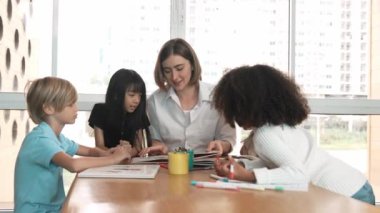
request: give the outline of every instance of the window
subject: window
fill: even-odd
[[[77,88],[80,93],[97,94],[104,94],[110,77],[114,72],[121,68],[134,69],[143,77],[146,83],[148,92],[152,92],[156,87],[153,77],[154,64],[160,47],[164,42],[170,38],[170,1],[143,0],[139,1],[132,1],[116,0],[111,2],[104,0],[97,1],[87,0],[65,0],[59,2],[58,34],[57,71],[57,75],[71,81]],[[82,14],[85,9],[86,15]]]
[[[269,1],[219,1],[206,1],[187,2],[186,7],[186,15],[188,18],[186,24],[186,39],[190,41],[198,55],[203,67],[203,80],[214,83],[222,76],[223,72],[226,68],[232,68],[244,64],[264,63],[273,65],[283,70],[287,70],[288,30],[288,26],[287,17],[289,16],[288,9],[288,0],[282,0],[273,2]],[[218,71],[215,76],[210,73],[211,69]],[[192,28],[198,29],[198,31],[190,32]],[[207,33],[202,29],[210,29]],[[211,23],[205,23],[206,18]],[[232,57],[237,54],[239,57]]]
[[[286,72],[295,79],[309,99],[314,114],[304,124],[312,133],[321,146],[343,160],[359,159],[354,166],[368,175],[376,193],[380,196],[380,173],[370,164],[377,161],[379,149],[370,143],[380,140],[377,136],[380,116],[367,114],[380,114],[378,107],[380,95],[376,89],[379,76],[369,71],[380,69],[369,62],[378,60],[380,53],[371,45],[371,37],[378,38],[378,29],[371,29],[371,5],[379,6],[369,0],[360,1],[360,7],[350,6],[359,4],[355,0],[325,1],[322,5],[317,1],[290,0],[222,0],[206,1],[184,0],[145,0],[135,1],[115,0],[111,1],[71,0],[41,0],[37,1],[14,1],[13,10],[25,15],[21,22],[14,13],[10,26],[19,26],[18,43],[15,39],[15,32],[7,26],[8,14],[0,14],[0,43],[10,50],[3,49],[4,68],[0,67],[0,165],[7,175],[0,183],[1,192],[0,203],[13,202],[13,168],[9,163],[14,161],[23,137],[34,125],[27,117],[22,91],[27,81],[36,77],[53,75],[68,79],[76,86],[80,95],[81,112],[75,124],[65,127],[65,134],[81,143],[93,145],[93,139],[87,123],[88,113],[94,102],[102,101],[110,76],[121,67],[134,69],[141,74],[146,82],[148,94],[156,89],[153,77],[154,64],[159,50],[163,43],[172,37],[183,37],[192,44],[199,57],[203,70],[203,80],[215,84],[226,69],[246,64],[265,63],[276,67]],[[288,9],[296,3],[296,10],[291,14]],[[12,37],[10,44],[4,37]],[[72,176],[64,174],[68,182]],[[17,42],[18,46],[17,55],[14,48]],[[244,131],[238,138],[244,138]],[[4,35],[10,31],[12,36]],[[238,145],[234,151],[238,152]]]

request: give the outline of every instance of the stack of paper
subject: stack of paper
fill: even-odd
[[[200,153],[195,153],[194,156],[194,160],[193,164],[194,166],[193,170],[208,169],[213,169],[213,165],[217,154],[217,152],[212,151],[214,152]]]
[[[104,178],[122,178],[151,179],[155,178],[159,170],[159,165],[112,165],[110,166],[91,168],[78,173],[78,177]]]

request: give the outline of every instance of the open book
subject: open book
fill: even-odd
[[[210,151],[212,152],[202,152],[194,153],[194,159],[193,163],[194,167],[195,170],[200,169],[212,169],[213,167],[214,160],[218,152],[214,151]],[[136,157],[132,158],[131,163],[132,164],[167,164],[168,162],[168,155],[154,155],[156,156],[140,157]]]
[[[151,165],[145,164],[147,165],[116,165],[106,166],[102,167],[90,168],[79,173],[78,172],[78,177],[102,178],[125,178],[148,179],[154,179],[157,174],[159,170],[159,165]]]

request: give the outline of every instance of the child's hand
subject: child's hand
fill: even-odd
[[[118,148],[119,147],[121,146],[126,148],[130,154],[131,152],[132,154],[132,146],[128,143],[130,142],[125,142],[127,143],[122,143],[119,145],[115,147],[111,148],[107,150],[108,154],[109,156],[109,154],[113,154]]]
[[[126,145],[129,146],[127,145],[131,146],[131,143],[129,141],[125,140],[120,140],[119,143],[121,145]]]
[[[152,146],[141,150],[139,154],[139,156],[145,156],[145,154],[151,154],[155,155],[162,154],[166,154],[168,153],[168,149],[166,145],[164,143],[158,142]]]
[[[124,160],[124,159],[129,160],[131,159],[131,155],[128,149],[128,146],[123,145],[119,145],[119,146],[113,148],[113,153],[111,154],[116,157],[118,161],[116,162],[118,163]]]
[[[118,146],[125,146],[128,150],[128,151],[132,156],[132,147],[129,141],[124,140],[120,140],[120,145]]]
[[[214,167],[217,174],[218,175],[224,177],[228,177],[228,176],[230,172],[230,166],[231,164],[229,160],[223,158],[217,157],[215,161],[214,162]]]
[[[217,174],[217,175],[243,181],[254,182],[256,181],[254,174],[254,173],[247,170],[240,164],[231,157],[229,155],[228,159],[221,159],[217,158],[214,163],[214,167]],[[231,171],[231,167],[233,164],[233,171]],[[230,173],[233,172],[233,174]]]

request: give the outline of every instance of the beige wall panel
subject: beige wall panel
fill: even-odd
[[[0,124],[2,131],[1,138],[0,161],[0,167],[3,172],[10,174],[14,174],[14,164],[12,163],[16,161],[17,154],[20,147],[23,139],[25,136],[26,119],[25,112],[21,111],[11,111],[9,114],[9,118],[6,122],[3,118]],[[0,196],[6,200],[4,201],[11,202],[13,199],[13,178],[7,178],[0,181],[0,188],[5,190],[0,190]],[[17,131],[16,138],[13,139],[13,126],[15,122],[17,125],[16,131]],[[5,111],[1,111],[0,116],[4,117]]]
[[[30,60],[35,57],[28,55],[28,43],[29,39],[24,27],[23,22],[28,17],[29,7],[29,0],[20,0],[20,4],[17,4],[16,0],[12,0],[12,15],[11,19],[8,19],[7,10],[7,4],[8,0],[0,0],[0,16],[2,17],[3,25],[3,36],[0,42],[0,68],[2,79],[2,91],[15,91],[13,81],[14,77],[16,76],[18,80],[17,92],[24,92],[24,86],[27,80],[27,74],[33,65],[31,65]],[[14,110],[15,111],[0,110],[0,169],[3,174],[10,174],[14,173],[14,163],[15,163],[18,151],[25,136],[27,129],[28,115],[26,111],[22,111]],[[0,196],[4,202],[13,202],[13,175],[6,176],[0,176]],[[6,69],[6,52],[9,47],[11,55],[10,69]],[[25,58],[25,74],[22,73],[22,66],[21,62],[23,57]],[[16,28],[18,31],[18,47],[15,46],[15,34]],[[31,129],[34,125],[29,119]],[[13,128],[14,122],[17,126],[17,128]],[[17,130],[16,134],[12,133]]]

